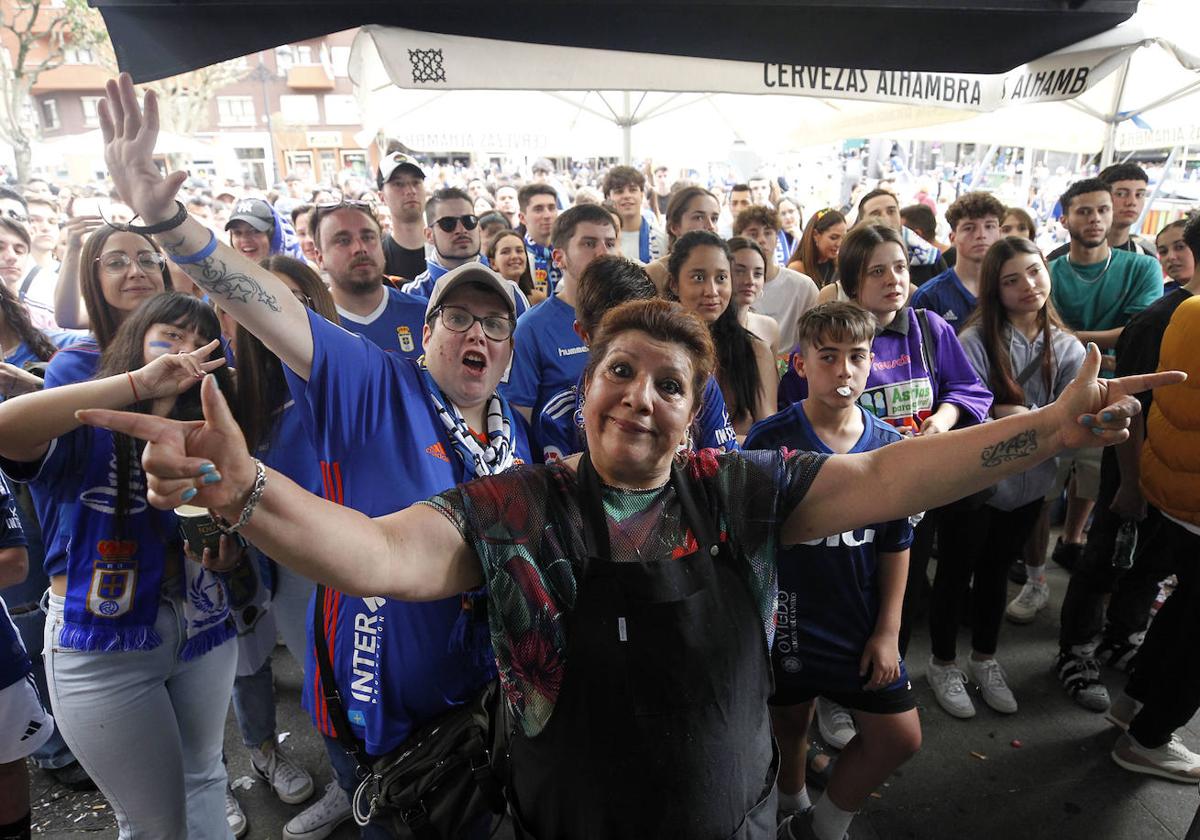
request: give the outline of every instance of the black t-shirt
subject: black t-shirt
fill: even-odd
[[[1116,377],[1155,372],[1158,367],[1162,338],[1173,314],[1180,304],[1193,295],[1181,287],[1168,294],[1132,318],[1124,328],[1116,346]],[[1152,401],[1152,390],[1136,395],[1142,403],[1143,413],[1148,412]]]
[[[405,248],[395,241],[390,235],[385,235],[383,242],[383,248],[386,262],[384,271],[385,275],[400,277],[411,281],[427,269],[424,247],[413,249]]]
[[[1120,250],[1148,255],[1157,259],[1157,253],[1142,242],[1136,237],[1130,237],[1122,246],[1115,246],[1115,250]],[[1056,248],[1045,256],[1047,263],[1051,262],[1055,259],[1068,254],[1069,250],[1069,242]]]

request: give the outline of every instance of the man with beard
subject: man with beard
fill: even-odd
[[[383,238],[383,250],[385,258],[385,274],[410,280],[425,272],[427,266],[425,228],[423,216],[426,199],[424,172],[414,160],[401,152],[391,152],[381,162],[378,178],[380,197],[387,206],[391,220],[391,232]]]
[[[1111,248],[1152,256],[1156,255],[1153,244],[1142,238],[1132,234],[1132,227],[1141,216],[1149,193],[1149,176],[1141,167],[1133,163],[1112,164],[1100,172],[1097,178],[1111,187],[1113,204],[1112,223],[1106,238]],[[1050,262],[1066,254],[1071,244],[1067,243],[1055,249],[1046,257]],[[1063,208],[1064,218],[1067,211]]]
[[[408,358],[417,358],[421,353],[421,336],[425,322],[426,300],[404,292],[385,284],[382,233],[377,221],[367,204],[346,203],[330,209],[319,207],[312,212],[310,223],[318,264],[330,279],[330,287],[343,327],[364,337],[383,349]]]
[[[1069,252],[1050,263],[1052,302],[1068,327],[1085,343],[1094,342],[1111,358],[1124,326],[1130,319],[1162,296],[1162,271],[1155,258],[1110,246],[1108,238],[1113,222],[1112,186],[1100,179],[1086,179],[1073,183],[1060,198],[1065,223],[1070,235]],[[1084,549],[1084,527],[1099,492],[1099,450],[1085,450],[1076,457],[1063,534],[1052,556],[1061,565],[1073,569]],[[1059,678],[1078,701],[1085,703],[1080,693],[1094,684],[1090,653],[1077,650],[1078,655],[1060,663]],[[1111,376],[1111,366],[1106,364],[1101,376]]]

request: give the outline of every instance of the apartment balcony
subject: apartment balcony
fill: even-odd
[[[93,65],[80,65],[63,65],[40,74],[32,91],[36,95],[64,91],[92,91],[103,92],[105,84],[110,74],[100,67]]]
[[[304,65],[294,65],[287,70],[287,86],[293,89],[316,90],[333,90],[335,86],[334,78],[328,68],[322,64],[308,64]]]

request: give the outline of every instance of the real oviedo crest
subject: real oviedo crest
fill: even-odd
[[[413,352],[415,348],[414,339],[410,327],[404,325],[396,327],[396,331],[400,347],[403,352]]]
[[[93,572],[85,606],[90,613],[104,618],[116,618],[126,613],[131,609],[134,592],[136,588],[137,562],[133,559],[137,549],[137,541],[104,540],[96,546],[101,557],[93,562]]]

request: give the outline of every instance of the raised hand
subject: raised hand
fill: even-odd
[[[211,355],[219,346],[219,340],[215,339],[208,344],[189,353],[167,354],[158,357],[140,369],[131,373],[138,397],[144,400],[178,395],[194,386],[204,378],[206,374],[224,365],[226,361],[224,357],[208,360]]]
[[[171,218],[175,212],[175,196],[187,176],[187,172],[177,171],[164,178],[153,160],[153,154],[159,131],[159,116],[156,96],[152,90],[145,94],[144,111],[138,104],[131,77],[123,72],[117,79],[107,81],[105,98],[99,103],[98,112],[101,131],[105,145],[105,158],[109,172],[121,197],[148,223],[156,223]]]
[[[147,477],[149,504],[161,509],[172,509],[186,503],[219,511],[232,511],[235,519],[254,483],[255,467],[242,434],[214,378],[210,376],[200,385],[205,421],[182,422],[151,415],[98,409],[81,410],[76,416],[81,422],[137,437],[148,442],[141,460]]]
[[[1096,344],[1089,344],[1087,354],[1077,376],[1053,405],[1061,414],[1059,432],[1063,446],[1070,449],[1111,445],[1126,440],[1131,418],[1141,412],[1141,403],[1132,395],[1156,388],[1181,382],[1187,378],[1180,370],[1130,376],[1116,379],[1101,379],[1097,376],[1101,366],[1101,354]]]
[[[103,218],[97,215],[82,215],[70,218],[65,224],[61,235],[67,248],[77,250],[81,248],[85,237],[100,227],[104,224]]]

